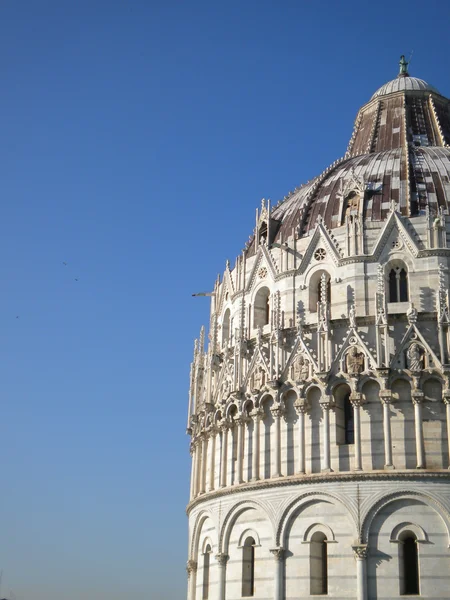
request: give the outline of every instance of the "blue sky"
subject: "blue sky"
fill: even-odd
[[[400,54],[414,52],[410,70],[450,96],[448,68],[450,3],[438,1],[318,2],[295,1],[187,2],[139,0],[0,0],[1,127],[0,316],[1,495],[0,508],[2,594],[20,600],[178,600],[184,597],[190,460],[185,432],[189,365],[194,338],[209,315],[208,299],[191,299],[191,293],[210,289],[218,272],[241,251],[254,225],[254,212],[263,196],[276,201],[344,154],[357,110],[380,85],[396,76]]]

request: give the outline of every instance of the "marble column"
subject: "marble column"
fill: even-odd
[[[229,557],[226,553],[220,553],[215,556],[218,566],[218,600],[225,600],[226,586],[226,565]]]
[[[281,417],[283,413],[282,407],[279,404],[272,406],[271,411],[275,422],[274,424],[275,428],[274,443],[275,448],[274,449],[274,472],[272,475],[273,478],[281,477],[281,430]]]
[[[356,568],[357,600],[367,600],[367,571],[366,567],[367,559],[367,555],[368,549],[367,544],[360,544],[352,546],[352,547],[356,561]]]
[[[307,405],[304,399],[298,398],[295,402],[294,406],[296,411],[298,415],[298,465],[297,474],[305,474],[305,414],[307,411]]]
[[[274,600],[283,600],[284,596],[283,582],[284,568],[284,549],[281,547],[277,547],[279,548],[270,549],[270,551],[273,555],[275,559],[274,596]]]
[[[229,425],[227,421],[223,419],[220,424],[220,428],[222,433],[221,440],[221,463],[220,486],[221,488],[226,487],[227,483],[227,457],[228,435],[228,431]]]
[[[446,409],[446,417],[447,429],[448,445],[449,463],[449,467],[448,467],[450,470],[450,390],[446,390],[445,392],[444,390],[444,401]]]
[[[385,462],[384,469],[393,469],[394,467],[393,463],[392,450],[391,421],[390,420],[390,406],[392,402],[392,394],[390,390],[380,390],[380,396],[383,408],[383,422],[384,444]]]
[[[331,401],[320,401],[323,411],[323,446],[324,444],[323,453],[323,466],[321,470],[326,473],[332,471],[331,467],[330,454],[330,428],[329,413],[331,406]]]
[[[417,464],[416,468],[420,469],[425,468],[425,462],[424,441],[423,436],[422,413],[422,408],[424,397],[424,392],[417,390],[412,390],[412,399],[414,406],[415,427],[416,447]]]
[[[191,443],[190,447],[191,463],[191,478],[190,493],[190,497],[191,501],[194,497],[195,493],[195,469],[196,463],[195,448],[195,444]]]
[[[355,454],[354,471],[362,471],[362,459],[361,436],[361,418],[360,414],[361,408],[363,402],[362,393],[352,392],[350,396],[350,400],[352,404],[353,408],[354,422],[354,448]]]
[[[209,432],[210,438],[209,448],[210,454],[210,465],[209,474],[208,491],[213,491],[215,486],[215,475],[216,441],[217,427],[213,424]]]
[[[201,475],[202,453],[202,442],[200,437],[198,437],[195,442],[195,455],[196,459],[195,474],[195,483],[194,485],[195,489],[194,496],[198,495],[200,491],[201,479]]]
[[[201,461],[200,480],[200,492],[201,494],[205,493],[206,489],[206,480],[207,462],[208,440],[208,435],[205,431],[202,434],[202,453],[201,451],[202,457]]]
[[[239,415],[235,420],[235,426],[237,429],[237,451],[236,472],[234,484],[238,484],[243,483],[243,457],[244,443],[245,423],[245,418],[243,415]]]
[[[252,454],[252,481],[258,481],[260,478],[260,423],[264,415],[263,409],[259,408],[255,409],[251,412],[251,416],[253,419],[253,431]]]
[[[197,562],[193,560],[188,560],[187,563],[186,568],[188,575],[188,600],[195,600],[196,590],[196,580],[197,566]]]

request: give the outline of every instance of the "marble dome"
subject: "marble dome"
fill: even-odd
[[[371,99],[393,93],[405,91],[428,91],[436,94],[440,94],[438,90],[423,80],[415,77],[405,76],[399,76],[394,79],[386,83],[377,90],[373,95]]]

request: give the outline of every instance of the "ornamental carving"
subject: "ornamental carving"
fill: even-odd
[[[258,275],[260,279],[263,279],[267,277],[267,271],[266,267],[261,267],[258,272]]]
[[[280,547],[276,548],[270,549],[270,551],[273,555],[276,561],[279,562],[283,560],[284,558],[284,552],[285,552],[283,547]]]
[[[186,565],[186,569],[189,576],[192,572],[196,572],[197,570],[197,562],[194,560],[188,560]]]
[[[418,312],[413,303],[411,303],[406,313],[409,325],[417,322]]]
[[[226,377],[223,382],[221,388],[221,395],[223,399],[227,399],[230,395],[232,386],[230,377]]]
[[[265,380],[265,371],[262,366],[257,366],[254,371],[252,378],[252,390],[254,391],[258,391],[263,387]]]
[[[292,364],[291,372],[291,376],[294,381],[299,382],[303,382],[309,379],[310,373],[310,367],[308,359],[305,358],[303,354],[298,354],[295,358]]]
[[[321,248],[318,248],[314,253],[314,257],[316,261],[321,261],[325,259],[326,257],[326,253],[325,249]]]
[[[424,353],[423,349],[417,342],[413,342],[409,347],[406,353],[407,363],[408,369],[413,372],[421,371],[424,367]]]
[[[230,557],[226,554],[224,553],[220,553],[216,555],[215,558],[217,562],[220,566],[225,566],[229,558]]]
[[[363,544],[359,545],[355,545],[351,547],[354,553],[355,558],[360,560],[364,560],[367,558],[368,552],[368,548],[367,544]]]
[[[362,373],[364,369],[364,364],[365,360],[364,355],[357,346],[352,346],[349,350],[346,357],[346,370],[348,374],[352,377],[356,377]]]

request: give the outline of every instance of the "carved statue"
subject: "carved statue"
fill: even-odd
[[[306,381],[309,376],[309,361],[300,353],[295,359],[292,366],[292,377],[294,381]]]
[[[351,328],[356,328],[356,313],[354,305],[351,305],[350,309],[349,310],[349,316],[348,314],[349,320],[349,324]]]
[[[345,200],[346,202],[346,216],[348,216],[359,212],[359,208],[361,197],[359,191],[354,190],[349,194]]]
[[[364,369],[364,355],[362,352],[358,352],[358,348],[356,346],[352,346],[347,354],[346,361],[347,374],[354,377],[359,375]]]
[[[253,376],[253,389],[255,390],[259,390],[263,386],[264,378],[264,371],[262,367],[258,366],[255,370]]]
[[[409,370],[415,372],[419,371],[423,369],[423,355],[420,347],[418,343],[414,342],[409,347],[407,351],[407,361]]]
[[[223,398],[228,398],[231,392],[231,382],[229,377],[227,377],[224,381],[222,385],[222,394]]]

